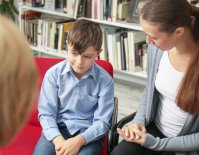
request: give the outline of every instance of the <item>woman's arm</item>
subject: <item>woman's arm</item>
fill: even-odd
[[[165,151],[194,151],[199,150],[199,133],[192,133],[194,134],[184,135],[186,136],[181,136],[166,138],[161,139],[158,137],[155,138],[155,137],[149,134],[147,134],[146,138],[143,144],[144,147],[155,150],[160,151],[158,150]]]

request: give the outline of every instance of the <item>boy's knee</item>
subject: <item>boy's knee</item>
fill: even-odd
[[[37,143],[33,153],[33,155],[46,155],[44,154],[49,155],[56,155],[55,150],[54,144],[52,142],[48,141],[44,135],[42,135],[39,140],[38,143]]]

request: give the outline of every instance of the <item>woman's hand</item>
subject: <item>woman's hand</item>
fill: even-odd
[[[122,136],[126,141],[130,142],[134,142],[138,144],[143,144],[145,140],[146,136],[146,130],[144,126],[140,124],[136,124],[132,123],[134,124],[130,124],[128,127],[120,129],[118,127],[117,131],[121,137]]]

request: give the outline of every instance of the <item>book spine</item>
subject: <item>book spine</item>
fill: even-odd
[[[126,70],[126,57],[125,48],[124,39],[125,35],[124,37],[125,33],[123,32],[121,32],[120,34],[120,38],[121,48],[120,46],[121,50],[121,68],[122,70]]]

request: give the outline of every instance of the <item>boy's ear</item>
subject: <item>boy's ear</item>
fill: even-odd
[[[99,56],[102,51],[102,49],[101,49],[97,51],[97,55]]]

